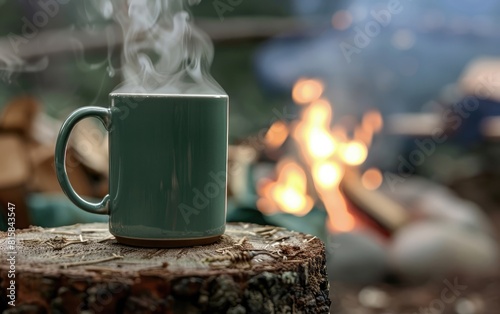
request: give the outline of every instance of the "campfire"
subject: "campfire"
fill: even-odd
[[[303,216],[309,213],[316,201],[321,202],[328,215],[326,226],[331,232],[345,232],[355,229],[360,222],[346,198],[343,187],[346,176],[359,176],[359,166],[365,162],[374,135],[382,130],[383,122],[381,114],[374,110],[366,112],[359,123],[350,129],[341,124],[332,124],[334,112],[332,103],[323,97],[324,83],[317,79],[299,79],[293,88],[292,95],[294,102],[303,109],[297,121],[286,122],[280,120],[273,123],[267,132],[265,138],[266,145],[272,149],[276,149],[283,145],[289,137],[299,152],[296,156],[287,156],[279,161],[276,166],[276,179],[263,178],[258,183],[257,191],[259,198],[257,202],[258,209],[265,214],[280,212]],[[369,168],[358,178],[364,190],[376,190],[382,183],[382,173],[376,168]]]
[[[495,264],[497,251],[495,243],[484,231],[488,229],[484,216],[479,209],[451,194],[445,187],[417,176],[400,181],[396,187],[390,187],[391,174],[376,167],[364,165],[377,133],[381,133],[384,123],[381,113],[375,110],[366,111],[357,121],[351,117],[335,117],[335,103],[325,97],[325,85],[320,79],[298,79],[292,90],[292,98],[299,112],[297,118],[290,121],[278,120],[271,124],[263,139],[265,147],[261,152],[261,157],[253,173],[256,178],[257,208],[268,221],[285,226],[316,231],[318,235],[324,237],[329,258],[329,275],[339,281],[366,283],[381,282],[386,274],[394,274],[411,282],[455,272],[487,272]],[[326,213],[324,227],[318,218],[318,213]],[[473,238],[474,245],[468,246],[463,243]],[[466,256],[482,256],[471,260]],[[452,256],[463,256],[459,260]]]

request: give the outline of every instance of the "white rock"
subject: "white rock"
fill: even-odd
[[[385,194],[392,199],[400,203],[405,206],[411,206],[415,202],[423,195],[424,195],[430,191],[436,191],[442,193],[449,193],[449,189],[441,185],[429,180],[422,177],[417,176],[413,176],[409,178],[405,178],[403,182],[398,182],[394,189],[390,189],[389,185],[383,185],[380,187],[380,191]]]
[[[400,182],[394,190],[389,190],[386,185],[380,190],[392,199],[402,204],[412,215],[419,216],[425,216],[431,219],[439,219],[454,222],[484,231],[486,233],[493,234],[493,228],[488,218],[478,205],[459,197],[449,189],[432,181],[417,176],[406,179],[404,182]]]
[[[375,287],[367,286],[362,289],[358,294],[358,299],[360,304],[367,308],[382,309],[386,307],[390,303],[390,299],[387,293],[384,291]]]
[[[471,273],[487,273],[496,267],[499,257],[497,243],[489,236],[480,231],[451,222],[431,220],[416,222],[401,229],[395,236],[390,249],[390,263],[398,273],[409,279],[426,279],[430,277],[439,277],[457,271]]]
[[[472,202],[468,201],[462,200],[454,195],[440,191],[434,191],[423,195],[422,195],[415,205],[417,211],[430,218],[446,220],[446,221],[453,222],[491,234],[493,233],[493,229],[486,215],[479,206]]]
[[[328,273],[331,280],[345,282],[359,283],[364,284],[375,283],[381,281],[388,271],[389,267],[387,250],[386,245],[371,233],[358,231],[343,233],[338,233],[330,236],[326,244],[328,257],[327,256]]]

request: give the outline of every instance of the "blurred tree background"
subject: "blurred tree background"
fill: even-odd
[[[14,72],[20,67],[11,67],[8,61],[0,55],[0,68],[3,74],[0,83],[0,106],[4,106],[7,101],[20,94],[31,94],[41,100],[47,113],[62,120],[74,109],[86,105],[108,106],[107,96],[121,81],[120,73],[114,73],[112,68],[120,69],[120,47],[113,44],[119,34],[119,28],[111,30],[107,27],[111,21],[104,21],[88,1],[70,1],[66,4],[59,5],[58,13],[49,19],[47,24],[37,29],[33,39],[23,36],[26,20],[31,21],[33,16],[40,10],[38,2],[29,0],[18,1],[0,1],[0,9],[2,16],[0,23],[0,52],[11,49],[12,45],[16,45],[22,55],[29,55],[28,64],[42,64],[39,70]],[[214,42],[215,54],[212,67],[212,73],[214,77],[230,96],[231,106],[230,135],[232,139],[242,138],[266,126],[273,117],[272,108],[281,108],[290,98],[289,93],[278,92],[267,89],[259,83],[254,71],[254,55],[257,48],[272,35],[273,31],[260,34],[262,17],[271,26],[277,24],[279,30],[284,31],[287,24],[293,23],[292,3],[285,1],[268,2],[262,0],[254,1],[203,1],[191,8],[195,21],[200,23],[202,29],[204,25],[210,26],[210,34],[216,37]],[[249,32],[249,36],[239,38],[237,33],[226,31],[236,24]],[[25,40],[30,42],[42,38],[46,39],[41,50],[37,45],[25,44]],[[80,38],[86,36],[91,39],[85,41]],[[45,33],[51,37],[44,37]]]

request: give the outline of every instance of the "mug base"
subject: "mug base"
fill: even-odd
[[[204,245],[211,244],[219,240],[221,235],[216,236],[201,238],[179,239],[172,239],[168,240],[162,239],[155,239],[133,238],[118,236],[114,236],[119,243],[131,246],[138,247],[163,248],[167,248],[184,247]]]

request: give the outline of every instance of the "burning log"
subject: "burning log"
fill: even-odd
[[[341,182],[340,187],[346,198],[348,198],[356,207],[361,213],[367,216],[386,231],[392,233],[404,225],[409,220],[409,216],[407,210],[386,196],[379,192],[375,191],[370,191],[363,186],[359,172],[353,168],[347,168],[345,172],[343,180]]]
[[[52,229],[32,228],[17,232],[17,252],[23,252],[16,261],[16,310],[29,309],[33,311],[54,312],[73,312],[77,309],[97,313],[265,313],[287,312],[294,313],[328,313],[330,302],[328,295],[329,287],[326,274],[324,245],[318,238],[276,227],[247,224],[230,224],[219,242],[210,245],[191,248],[169,249],[153,249],[129,247],[117,244],[105,224],[84,224]],[[8,282],[8,264],[4,263],[0,267],[1,282]],[[6,235],[1,233],[0,248],[4,253],[8,251]],[[8,302],[0,302],[0,310],[4,311]]]

